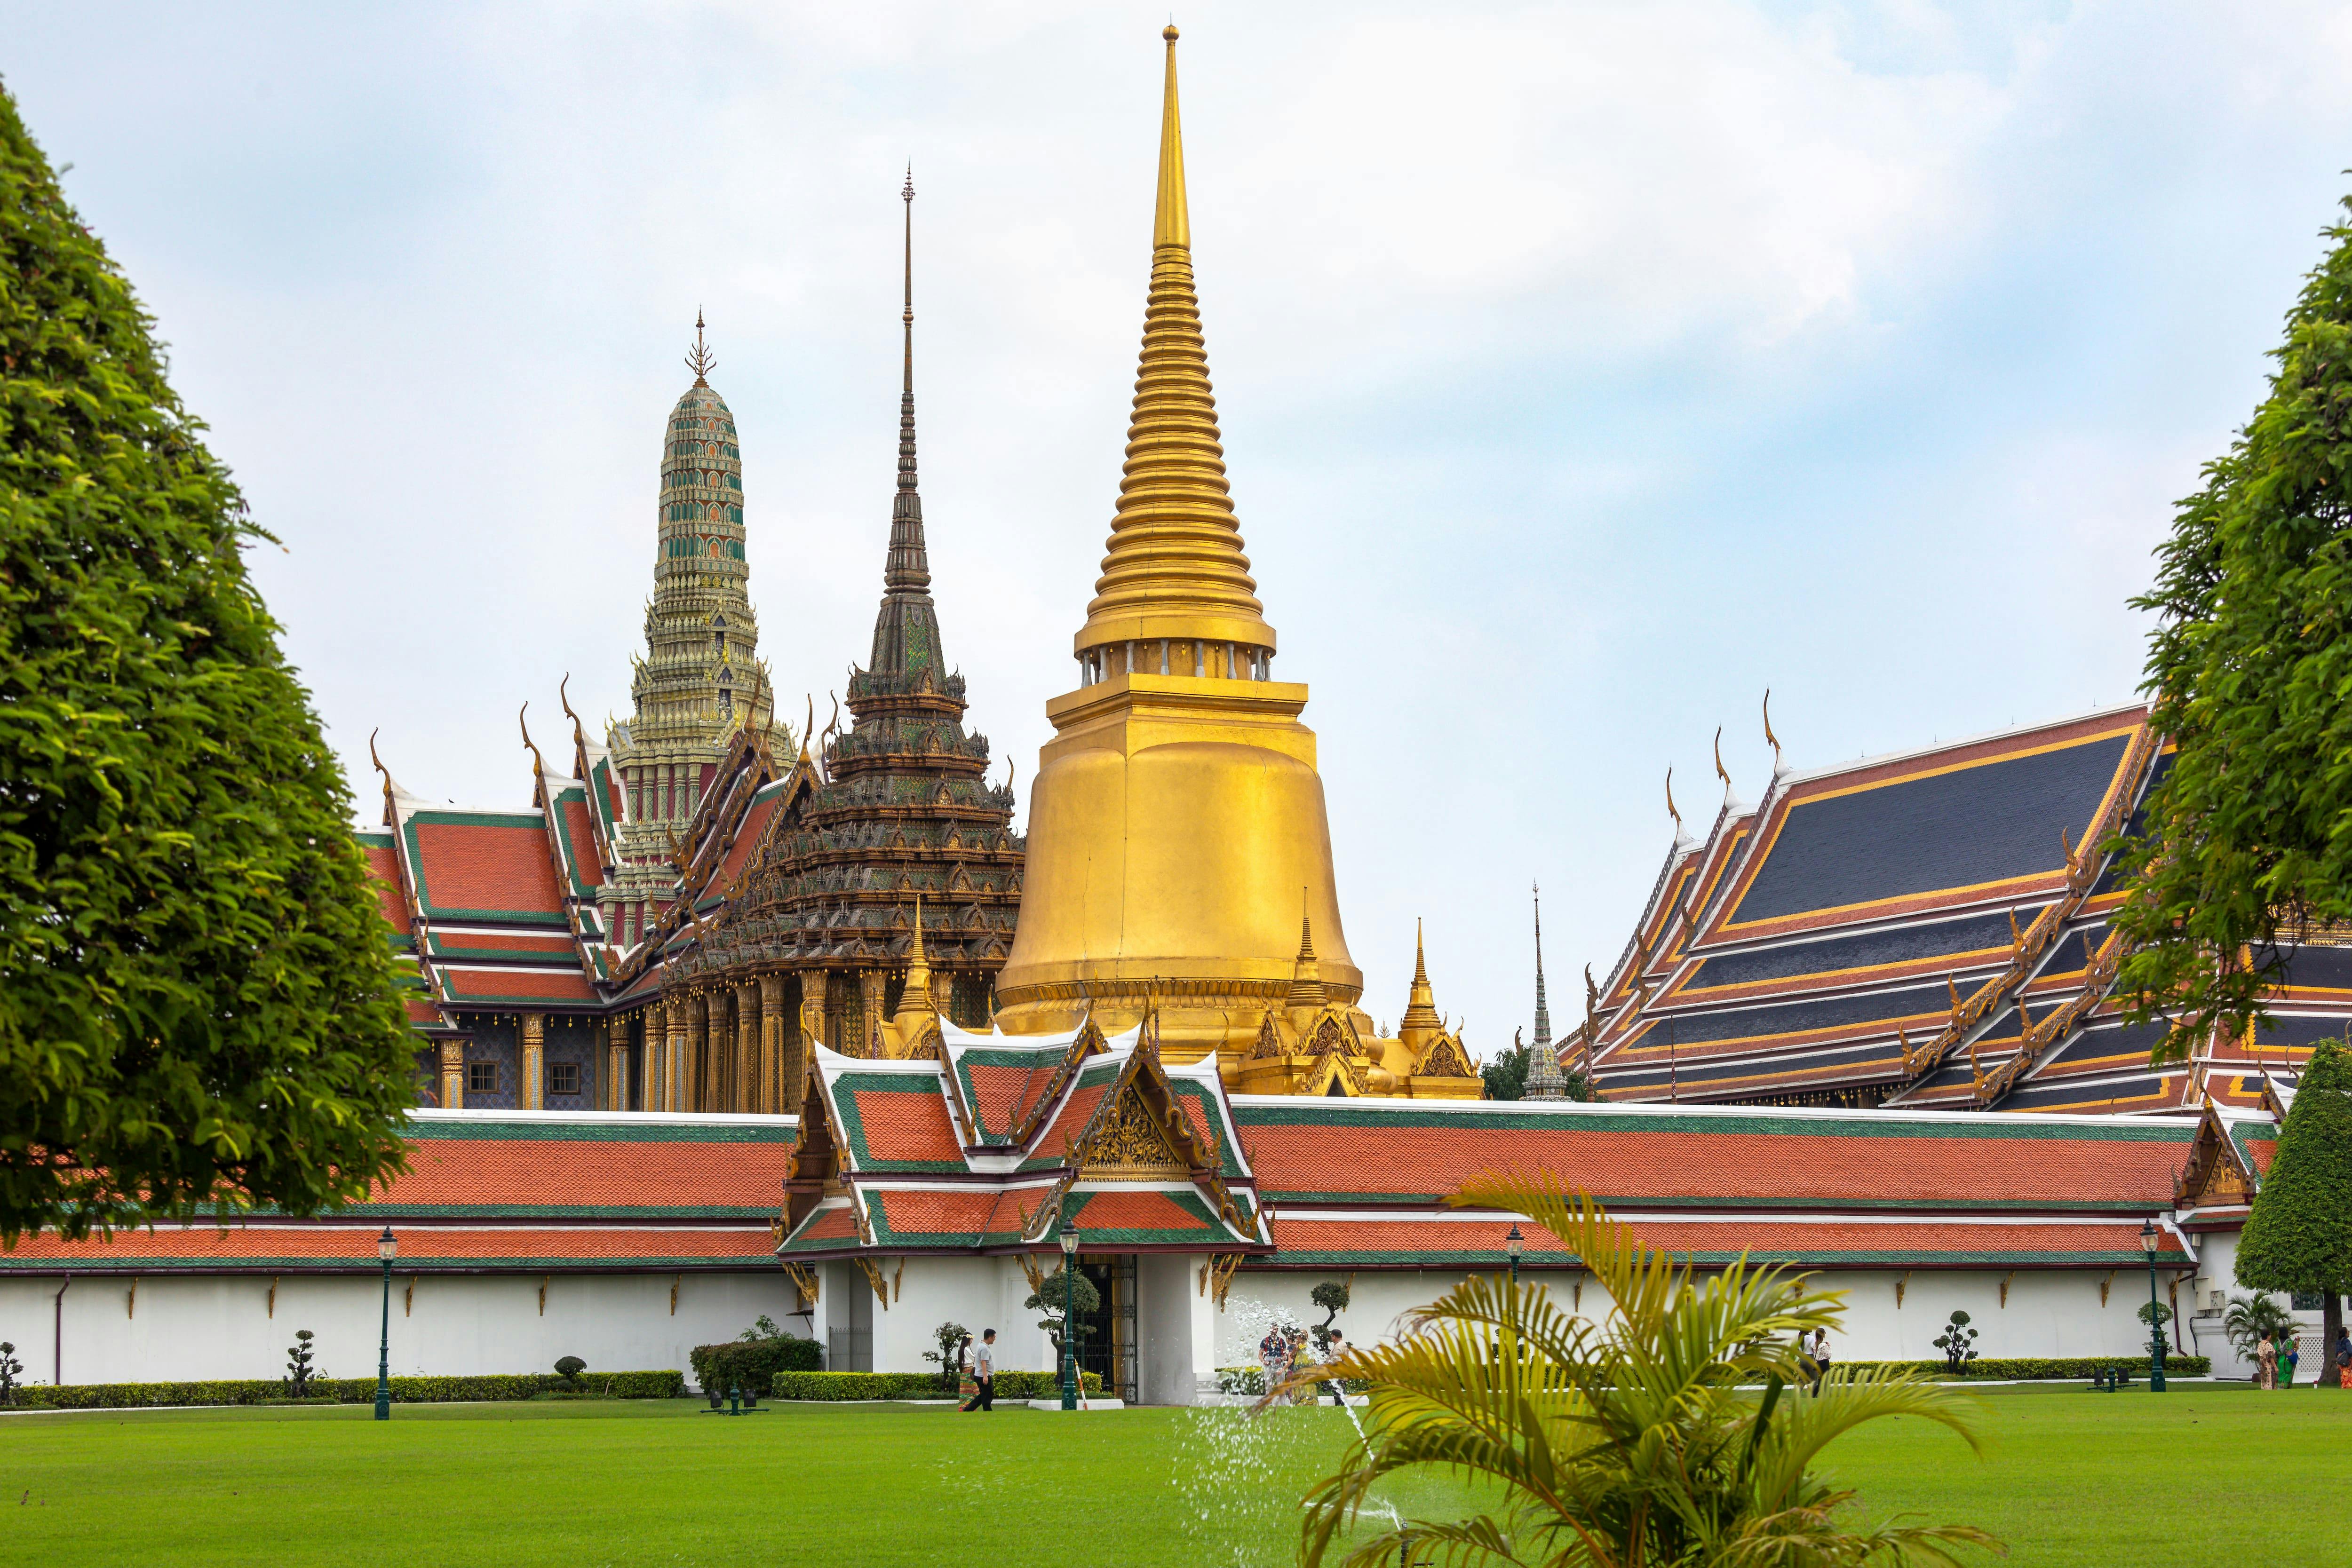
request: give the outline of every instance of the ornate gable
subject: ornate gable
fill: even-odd
[[[2200,1120],[2189,1158],[2176,1178],[2175,1202],[2178,1207],[2226,1207],[2252,1203],[2258,1184],[2252,1173],[2245,1168],[2217,1110],[2209,1103]]]
[[[1413,1066],[1412,1071],[1415,1077],[1448,1077],[1473,1078],[1478,1076],[1457,1036],[1448,1033],[1440,1033],[1430,1042]]]
[[[1194,1174],[1194,1165],[1180,1154],[1161,1121],[1146,1103],[1132,1078],[1118,1095],[1110,1117],[1098,1127],[1078,1163],[1081,1179],[1118,1181],[1186,1179]]]

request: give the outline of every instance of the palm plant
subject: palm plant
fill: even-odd
[[[1419,1313],[1399,1342],[1354,1349],[1313,1375],[1363,1379],[1370,1390],[1366,1435],[1348,1451],[1339,1473],[1309,1491],[1299,1561],[1317,1568],[1336,1552],[1385,1476],[1426,1465],[1499,1491],[1499,1511],[1457,1521],[1400,1520],[1337,1559],[1349,1568],[1391,1563],[1409,1538],[1416,1562],[1633,1568],[1704,1563],[1729,1568],[1957,1561],[1950,1549],[1966,1542],[2002,1551],[1991,1537],[1969,1526],[1848,1528],[1836,1515],[1852,1498],[1810,1469],[1833,1438],[1881,1416],[1913,1415],[1946,1426],[1976,1448],[1970,1406],[1908,1372],[1833,1370],[1816,1394],[1790,1393],[1811,1376],[1797,1339],[1841,1319],[1843,1296],[1811,1289],[1806,1278],[1739,1260],[1704,1281],[1549,1177],[1502,1176],[1470,1183],[1452,1201],[1517,1212],[1552,1232],[1580,1261],[1612,1301],[1604,1323],[1562,1312],[1540,1286],[1514,1290],[1501,1276],[1473,1276]]]
[[[2267,1336],[2276,1343],[2282,1334],[2291,1333],[2294,1324],[2291,1314],[2268,1294],[2231,1295],[2221,1324],[2224,1335],[2244,1361],[2255,1361],[2259,1342]]]

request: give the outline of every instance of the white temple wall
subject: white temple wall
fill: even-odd
[[[559,1357],[576,1354],[593,1373],[676,1369],[691,1376],[688,1355],[694,1345],[734,1339],[763,1313],[791,1333],[803,1333],[787,1279],[773,1268],[741,1274],[509,1275],[393,1274],[390,1321],[391,1370],[394,1375],[461,1375],[550,1372]],[[372,1377],[376,1371],[382,1296],[381,1277],[280,1275],[272,1313],[269,1277],[255,1275],[142,1276],[114,1276],[76,1275],[63,1299],[63,1372],[68,1384],[280,1378],[298,1329],[313,1332],[319,1367],[332,1377]],[[0,1277],[0,1339],[16,1343],[27,1383],[56,1378],[56,1277]]]
[[[1195,1254],[1146,1254],[1137,1259],[1138,1399],[1143,1405],[1191,1405],[1204,1387],[1213,1392],[1214,1305],[1201,1286],[1199,1273],[1205,1258]]]
[[[1933,1343],[1956,1309],[1969,1312],[1979,1355],[1989,1358],[2115,1356],[2142,1354],[2148,1339],[2136,1311],[2147,1301],[2147,1271],[2126,1269],[2115,1272],[2104,1305],[2099,1291],[2105,1270],[1824,1270],[1816,1276],[1823,1286],[1846,1295],[1843,1329],[1832,1333],[1832,1357],[1844,1360],[1930,1360],[1943,1354]],[[1317,1283],[1349,1280],[1350,1271],[1251,1271],[1237,1272],[1214,1328],[1216,1364],[1226,1367],[1254,1364],[1271,1313],[1283,1313],[1304,1329],[1320,1322],[1326,1314],[1308,1299]],[[1463,1276],[1453,1270],[1355,1270],[1349,1305],[1334,1324],[1359,1343],[1393,1338],[1412,1312],[1439,1297]],[[1586,1276],[1577,1303],[1578,1277],[1552,1270],[1528,1271],[1522,1282],[1544,1287],[1585,1316],[1596,1318],[1608,1309],[1607,1294]],[[2185,1326],[2181,1342],[2189,1354],[2223,1354],[2225,1347],[2189,1345]],[[2005,1306],[2000,1290],[2005,1275],[2010,1281]],[[2159,1301],[2168,1276],[2158,1273]]]

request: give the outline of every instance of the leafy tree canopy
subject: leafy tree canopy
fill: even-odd
[[[246,571],[240,547],[265,538],[166,381],[163,360],[128,283],[71,208],[8,95],[0,91],[0,1246],[43,1225],[72,1236],[218,1203],[309,1213],[361,1196],[401,1158],[394,1124],[411,1100],[412,1049],[383,928],[352,831],[349,791]]]
[[[2114,921],[2131,946],[2117,988],[2134,1019],[2172,1023],[2155,1058],[2178,1061],[2208,1030],[2252,1026],[2299,934],[2312,924],[2352,920],[2352,225],[2327,230],[2332,247],[2290,313],[2268,395],[2226,454],[2205,467],[2205,488],[2180,503],[2153,589],[2133,603],[2158,615],[2146,669],[2156,729],[2179,747],[2125,853],[2131,895]]]
[[[2262,1181],[2235,1256],[2239,1282],[2265,1291],[2340,1294],[2352,1288],[2352,1057],[2341,1044],[2329,1040],[2317,1048],[2301,1077],[2269,1171]]]

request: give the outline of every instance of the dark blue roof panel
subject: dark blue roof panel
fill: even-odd
[[[2009,947],[2012,935],[2006,913],[1898,926],[1849,936],[1705,958],[1683,988],[1684,991],[1738,986]],[[2019,910],[2020,924],[2029,922],[2039,910],[2039,905]]]
[[[2061,836],[2079,846],[2116,771],[2129,737],[2118,735],[1794,804],[1732,919],[1750,922],[2052,872],[2063,866]]]

